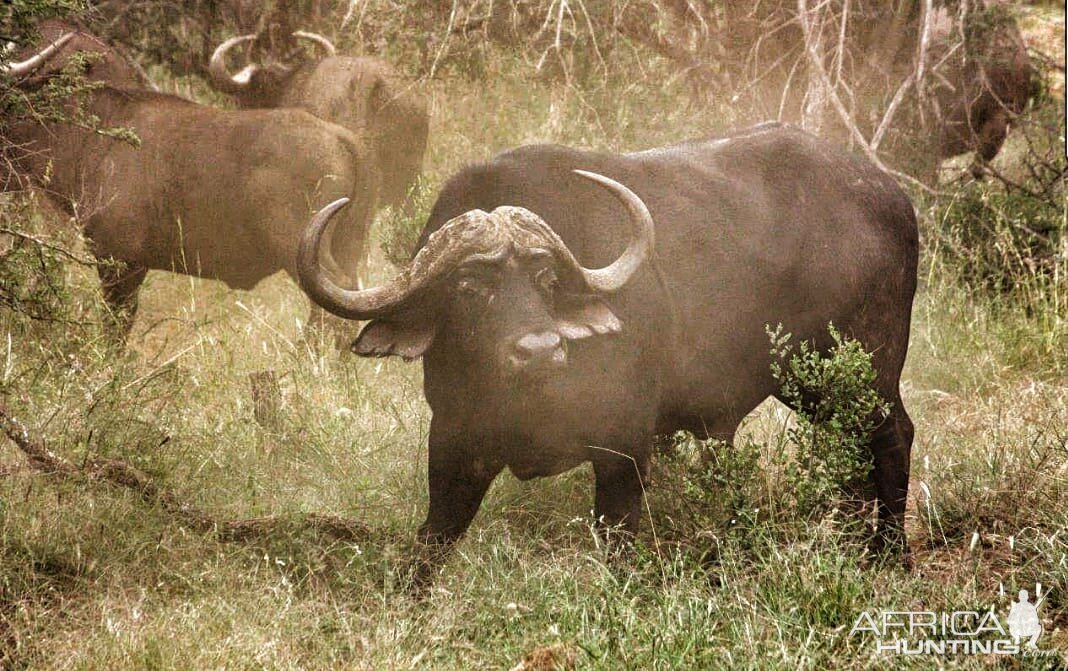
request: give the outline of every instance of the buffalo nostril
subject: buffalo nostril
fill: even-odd
[[[566,363],[566,353],[562,338],[556,332],[541,332],[543,333],[528,334],[519,339],[514,345],[513,362],[518,366],[524,366],[532,363],[543,362],[553,365],[561,365]]]
[[[515,345],[515,352],[518,357],[526,359],[533,358],[539,355],[551,352],[560,346],[561,340],[560,336],[553,332],[542,332],[544,333],[528,334],[519,339]]]

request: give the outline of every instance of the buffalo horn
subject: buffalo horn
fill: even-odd
[[[633,192],[621,183],[599,174],[582,170],[574,170],[575,173],[599,184],[611,192],[625,205],[630,216],[633,239],[620,257],[611,264],[603,268],[595,270],[580,268],[588,287],[601,292],[613,292],[622,288],[645,259],[654,245],[654,226],[652,217],[643,201]]]
[[[0,72],[17,77],[26,75],[32,72],[41,66],[49,59],[68,41],[73,37],[75,33],[69,32],[64,34],[32,57],[24,61],[20,62],[9,63],[0,67]]]
[[[256,35],[252,34],[234,36],[221,43],[212,54],[209,65],[209,71],[214,85],[219,91],[229,94],[237,94],[241,92],[248,86],[249,78],[255,66],[250,64],[237,75],[230,75],[227,70],[224,58],[226,53],[236,45],[256,39]]]
[[[345,319],[360,320],[372,319],[385,313],[406,294],[407,278],[403,272],[387,284],[362,290],[352,290],[339,287],[330,278],[320,263],[320,247],[325,230],[333,215],[349,203],[349,198],[341,198],[324,207],[313,216],[300,241],[297,263],[298,279],[302,288],[314,302],[329,312]]]
[[[291,33],[295,37],[306,39],[314,42],[320,46],[325,51],[328,56],[332,56],[336,55],[336,49],[330,40],[322,35],[317,33],[300,30]]]

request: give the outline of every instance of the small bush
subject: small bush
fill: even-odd
[[[834,344],[826,357],[806,342],[801,343],[796,354],[781,326],[767,331],[772,344],[772,374],[779,384],[782,396],[792,406],[799,409],[796,426],[787,430],[790,440],[796,447],[796,453],[785,469],[785,477],[800,517],[817,516],[829,510],[844,492],[853,491],[867,478],[873,466],[867,446],[872,432],[890,413],[891,407],[871,386],[877,375],[871,363],[871,357],[858,341],[846,338],[831,324],[828,330]]]
[[[63,248],[17,228],[5,226],[0,227],[0,306],[39,321],[64,321],[70,318],[70,296],[65,269],[68,254]],[[23,221],[23,206],[12,201],[0,202],[0,210],[8,222]]]
[[[700,441],[687,434],[677,434],[658,459],[654,473],[658,533],[666,541],[692,545],[696,539],[730,537],[756,548],[765,538],[798,538],[809,535],[813,524],[827,523],[833,529],[841,522],[853,521],[835,514],[845,502],[852,502],[871,472],[872,462],[867,446],[872,431],[889,414],[890,406],[871,388],[876,376],[870,356],[857,341],[842,336],[832,324],[829,331],[833,345],[825,355],[814,349],[810,343],[800,343],[796,352],[781,327],[768,331],[772,346],[771,370],[785,399],[800,409],[795,422],[764,443],[744,436],[733,445],[717,441]],[[707,552],[707,543],[697,542],[698,550]]]

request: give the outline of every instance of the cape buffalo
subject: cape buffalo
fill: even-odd
[[[842,9],[849,19],[840,25],[848,53],[838,65],[843,84],[838,90],[862,133],[871,140],[897,92],[905,95],[905,102],[879,147],[895,167],[905,169],[925,182],[936,182],[941,161],[975,151],[972,173],[978,176],[1001,149],[1009,129],[1036,92],[1035,70],[1010,3],[996,0],[928,4],[929,18],[922,3],[860,2]],[[812,102],[804,81],[813,80],[795,0],[758,3],[729,2],[722,5],[728,32],[723,36],[724,66],[738,85],[736,93],[756,116],[801,121]],[[822,120],[822,133],[848,141],[850,134],[834,109],[827,105]],[[832,8],[816,9],[824,3],[810,2],[811,12],[831,16]],[[914,78],[922,71],[922,97],[917,91]],[[920,44],[926,21],[929,32],[926,44]],[[925,55],[920,66],[921,46]]]
[[[1037,92],[1036,73],[1017,22],[1007,10],[994,2],[980,2],[976,8],[976,15],[965,29],[965,57],[958,67],[950,69],[949,78],[942,76],[932,87],[933,108],[936,118],[938,157],[947,158],[974,151],[975,156],[970,170],[977,177],[982,175],[984,165],[998,154],[1006,138],[1010,127],[1027,107],[1029,101]],[[938,8],[931,39],[935,46],[935,55],[944,57],[954,43],[953,22],[946,16],[948,8]]]
[[[893,405],[892,415],[876,429],[870,445],[880,521],[879,541],[901,543],[913,427],[899,396],[899,377],[906,354],[917,267],[917,226],[911,202],[892,179],[866,162],[793,127],[768,124],[716,138],[622,155],[588,152],[557,146],[527,146],[465,169],[447,181],[429,217],[417,255],[395,279],[381,286],[357,292],[334,286],[316,261],[322,230],[344,201],[332,204],[314,216],[301,244],[298,268],[301,284],[315,302],[339,317],[370,320],[352,347],[359,356],[423,357],[425,395],[433,413],[429,437],[429,513],[418,534],[422,542],[443,551],[465,532],[493,478],[506,467],[520,479],[552,475],[592,460],[596,480],[595,513],[604,523],[635,530],[654,436],[686,429],[699,436],[730,440],[743,417],[778,388],[770,373],[765,325],[782,323],[788,332],[826,351],[830,321],[873,353],[877,391]],[[573,176],[576,171],[605,187],[602,191]],[[620,255],[627,228],[632,239]]]
[[[303,60],[293,64],[277,60],[248,64],[234,76],[227,72],[224,58],[238,44],[257,41],[257,35],[241,35],[225,40],[215,51],[210,62],[211,81],[218,90],[233,96],[242,108],[299,108],[351,130],[367,144],[378,183],[380,205],[402,206],[419,173],[426,148],[429,122],[426,101],[390,64],[376,58],[339,56],[330,40],[315,33],[296,31],[294,36],[318,46],[325,56],[317,60]],[[335,249],[339,262],[357,263],[357,276],[363,277],[367,254],[365,249]]]
[[[248,289],[273,272],[285,270],[295,277],[297,244],[308,215],[321,203],[343,196],[354,198],[356,208],[338,227],[350,238],[366,235],[374,200],[367,156],[356,138],[345,129],[298,110],[220,111],[182,99],[130,86],[130,68],[102,42],[76,29],[61,35],[35,55],[5,68],[24,88],[38,88],[79,49],[88,45],[95,54],[86,77],[103,85],[64,101],[68,118],[98,117],[101,127],[133,130],[136,143],[110,137],[78,123],[20,120],[7,128],[7,140],[16,150],[11,159],[17,173],[29,176],[57,205],[78,219],[96,257],[109,262],[99,266],[105,296],[125,335],[136,311],[136,295],[148,269],[167,270],[221,280],[233,287]],[[335,277],[346,285],[353,282],[335,267]]]

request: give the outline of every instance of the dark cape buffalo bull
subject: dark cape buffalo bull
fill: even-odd
[[[296,31],[295,38],[318,46],[324,57],[291,62],[267,58],[261,63],[250,63],[233,76],[226,70],[225,55],[240,44],[257,42],[257,35],[236,36],[220,44],[212,56],[209,69],[215,89],[232,96],[242,108],[298,108],[350,130],[365,143],[370,153],[381,206],[401,207],[405,204],[409,191],[420,173],[427,142],[429,123],[426,100],[389,63],[375,58],[339,56],[329,39],[315,33]],[[335,249],[339,262],[359,264],[357,274],[363,277],[368,252],[365,248]]]
[[[407,268],[387,284],[357,292],[334,286],[315,260],[323,228],[344,202],[332,204],[314,217],[300,247],[300,282],[314,302],[340,317],[370,320],[352,347],[361,356],[423,357],[425,394],[433,413],[429,437],[429,511],[418,537],[438,551],[447,549],[467,528],[492,480],[505,467],[522,479],[553,475],[591,460],[596,478],[595,514],[603,522],[633,531],[638,523],[644,481],[655,436],[686,429],[699,436],[730,440],[743,417],[778,388],[770,373],[766,325],[783,324],[786,330],[826,351],[829,321],[873,352],[877,390],[894,408],[870,440],[882,540],[899,542],[906,499],[913,428],[899,395],[899,377],[906,354],[917,267],[917,227],[912,204],[892,179],[866,162],[793,127],[768,124],[716,138],[623,155],[595,153],[556,146],[526,146],[460,172],[446,183],[428,220],[420,249]],[[602,187],[574,177],[576,169]]]
[[[104,294],[125,334],[136,311],[136,294],[149,268],[219,279],[233,287],[247,289],[281,269],[295,277],[298,241],[310,213],[323,203],[345,195],[357,203],[352,214],[338,223],[334,239],[366,230],[374,200],[366,155],[355,137],[345,129],[298,110],[222,111],[133,86],[135,76],[120,56],[92,36],[73,29],[62,34],[28,58],[5,68],[24,88],[40,87],[81,48],[94,52],[85,77],[102,85],[65,101],[65,113],[72,118],[98,117],[101,128],[131,129],[136,135],[135,143],[111,137],[77,123],[21,120],[6,128],[15,172],[26,176],[83,227],[94,256],[107,262],[99,266]],[[333,265],[336,280],[350,286],[355,283]]]

